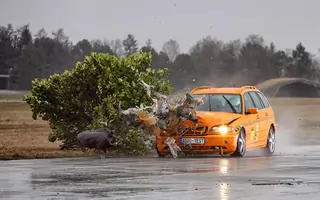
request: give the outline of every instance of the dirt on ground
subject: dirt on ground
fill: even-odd
[[[42,158],[65,157],[70,157],[74,156],[85,155],[84,153],[77,151],[59,151],[59,142],[53,143],[48,141],[48,136],[51,130],[47,122],[40,119],[38,120],[32,120],[32,114],[28,105],[24,102],[17,102],[9,101],[7,102],[0,102],[0,159],[8,159],[31,158]]]

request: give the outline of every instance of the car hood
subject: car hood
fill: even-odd
[[[231,123],[242,116],[241,114],[224,112],[211,112],[197,111],[197,116],[199,121],[199,125],[202,126],[212,126],[226,124]]]

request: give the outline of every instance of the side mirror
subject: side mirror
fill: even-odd
[[[248,108],[248,113],[251,114],[257,114],[258,113],[258,109],[253,107],[254,108]]]

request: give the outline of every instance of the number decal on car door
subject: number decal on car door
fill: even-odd
[[[250,132],[251,134],[251,140],[255,140],[254,141],[258,140],[259,134],[259,126],[257,123],[255,128],[253,127],[252,127]]]

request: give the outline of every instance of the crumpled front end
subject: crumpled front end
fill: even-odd
[[[234,120],[242,116],[238,114],[232,114],[201,112],[197,112],[198,123],[195,123],[189,120],[182,123],[180,125],[186,129],[182,134],[171,134],[171,136],[176,142],[182,152],[195,153],[213,153],[217,152],[221,154],[234,152],[236,150],[237,142],[237,130],[232,127],[227,125],[229,122]],[[164,145],[164,143],[168,137],[165,131],[162,130],[157,138],[157,147],[158,151],[165,153],[169,153],[169,149]]]

